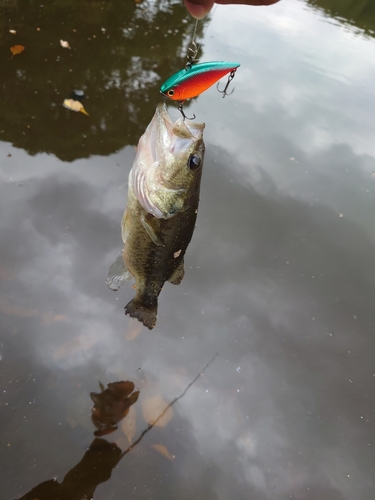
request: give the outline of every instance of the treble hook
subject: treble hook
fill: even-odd
[[[233,90],[229,93],[227,93],[227,90],[230,83],[234,77],[236,72],[236,69],[232,70],[229,76],[226,84],[223,90],[220,90],[219,87],[219,81],[217,84],[217,88],[218,92],[223,94],[223,98],[226,96],[233,94],[233,93],[235,89],[233,87]]]
[[[196,115],[194,113],[192,118],[186,116],[183,110],[184,99],[179,101],[178,109],[182,115],[184,121],[186,119],[190,120],[194,120],[196,117]]]
[[[199,49],[196,44],[194,40],[193,40],[188,48],[187,52],[188,52],[187,56],[187,61],[185,67],[186,70],[190,69],[190,68],[195,61],[196,61],[196,57],[198,53]]]

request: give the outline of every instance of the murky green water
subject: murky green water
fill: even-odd
[[[198,38],[204,35],[202,60],[232,60],[241,62],[232,97],[223,100],[213,87],[185,108],[206,123],[206,153],[197,230],[186,255],[186,277],[178,288],[167,283],[160,297],[158,325],[150,332],[124,316],[123,307],[135,293],[129,284],[115,294],[104,285],[108,267],[121,249],[120,221],[126,202],[126,185],[137,142],[160,100],[157,88],[169,75],[183,66],[186,47],[194,25],[180,2],[54,1],[44,3],[4,0],[0,4],[0,228],[1,440],[0,499],[139,499],[374,500],[375,347],[375,121],[375,2],[283,0],[270,8],[217,7],[211,23],[200,24]],[[141,393],[116,432],[95,439],[90,392],[100,392],[99,383],[131,380]],[[173,408],[172,419],[152,428],[128,453],[121,455],[147,428],[150,419],[145,408],[164,406],[179,395],[217,352],[218,356]],[[66,110],[61,103],[75,89],[84,89],[87,116]],[[11,59],[10,47],[19,43],[26,49]],[[71,50],[60,47],[60,40],[69,41]]]

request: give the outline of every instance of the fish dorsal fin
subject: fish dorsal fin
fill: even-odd
[[[178,285],[181,283],[185,273],[184,266],[184,260],[183,257],[179,265],[172,274],[169,278],[168,280],[171,284]]]
[[[132,278],[131,274],[128,270],[125,264],[123,257],[123,252],[121,252],[114,262],[110,267],[107,274],[106,283],[108,287],[112,290],[117,291],[124,283]]]
[[[142,215],[140,218],[142,225],[147,233],[150,237],[154,244],[158,246],[164,246],[164,241],[160,229],[160,225],[159,220],[154,217],[150,216],[146,216],[146,217]]]

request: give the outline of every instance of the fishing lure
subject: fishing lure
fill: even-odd
[[[160,92],[166,97],[179,103],[178,108],[184,118],[195,119],[195,114],[192,118],[188,118],[183,111],[183,105],[185,100],[195,97],[199,95],[210,87],[224,76],[229,73],[227,82],[223,90],[220,90],[217,82],[217,89],[223,96],[230,95],[233,91],[229,95],[227,92],[228,86],[235,75],[236,71],[240,64],[235,62],[219,61],[212,61],[200,63],[196,63],[196,57],[199,51],[199,47],[195,44],[195,39],[198,22],[197,18],[192,41],[188,48],[187,61],[185,68],[174,74],[166,80],[160,88]]]
[[[174,100],[183,101],[198,96],[210,87],[226,74],[230,73],[230,78],[232,79],[236,70],[240,65],[239,63],[222,61],[211,61],[195,64],[191,64],[176,73],[167,79],[160,88],[160,92],[169,99]],[[227,87],[222,92],[226,93]]]
[[[188,118],[183,111],[183,105],[186,99],[190,99],[201,94],[215,83],[217,83],[217,90],[225,96],[230,94],[227,93],[228,86],[235,75],[236,71],[240,64],[235,62],[219,61],[212,61],[200,63],[196,63],[198,53],[200,48],[195,42],[198,23],[198,18],[196,20],[193,37],[187,53],[187,61],[184,69],[177,72],[167,79],[161,86],[160,91],[164,96],[179,103],[178,108],[182,115],[184,120],[187,118],[191,120],[195,118],[194,114],[192,118]],[[229,73],[227,82],[223,90],[220,90],[217,81]]]
[[[183,110],[183,105],[185,100],[198,96],[228,73],[230,73],[226,84],[224,90],[220,90],[217,85],[218,90],[224,96],[229,95],[227,91],[230,81],[234,78],[236,70],[241,65],[235,62],[217,61],[213,61],[193,64],[194,57],[188,56],[188,61],[184,69],[179,71],[167,79],[160,88],[160,92],[169,99],[179,101],[178,109],[181,113],[184,119],[194,119],[195,115],[190,118],[186,116]]]

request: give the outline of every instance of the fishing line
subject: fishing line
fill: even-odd
[[[194,30],[193,35],[192,42],[195,43],[195,39],[197,30],[198,23],[198,19],[196,19]]]
[[[206,35],[208,29],[213,19],[213,17],[215,13],[218,6],[216,3],[210,14],[209,20],[206,26],[202,35],[202,39],[201,43],[197,45],[197,54],[198,54],[201,47],[204,39]],[[195,39],[198,23],[198,18],[196,21],[193,39],[194,44],[195,43]]]
[[[169,409],[181,399],[182,399],[191,387],[204,373],[214,360],[218,357],[219,353],[216,353],[211,359],[193,380],[189,383],[181,394],[173,399],[164,409],[155,420],[152,421],[147,427],[140,435],[137,440],[133,443],[124,451],[122,453],[117,463],[128,453],[141,441],[145,434],[147,434],[157,423],[167,412]]]
[[[192,39],[187,48],[187,60],[184,68],[178,71],[171,76],[161,85],[160,90],[161,94],[170,99],[178,102],[178,109],[184,119],[194,120],[195,115],[190,118],[185,115],[183,108],[185,100],[196,97],[213,85],[222,77],[229,74],[228,80],[223,90],[217,89],[224,97],[230,95],[227,91],[229,84],[234,77],[237,69],[240,65],[240,63],[228,61],[207,61],[199,64],[197,57],[208,29],[212,21],[216,9],[215,7],[201,37],[201,42],[198,46],[195,41],[197,34],[198,19],[195,22]]]

